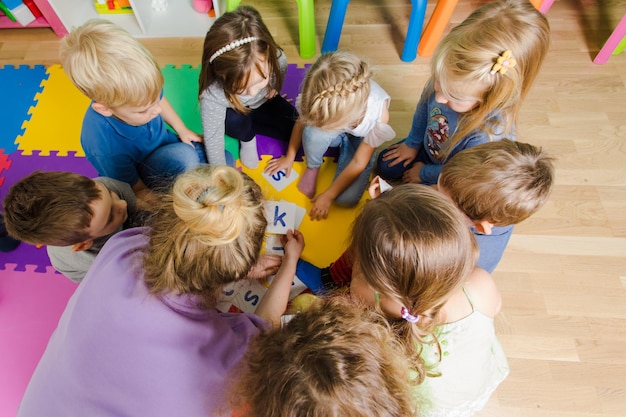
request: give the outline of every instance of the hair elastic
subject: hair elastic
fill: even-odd
[[[489,74],[493,75],[497,72],[501,74],[505,74],[508,70],[516,66],[516,60],[512,58],[512,52],[509,50],[505,50],[501,55],[496,58],[496,62],[493,65]]]
[[[202,203],[204,199],[209,193],[212,189],[214,187],[209,187],[203,191],[196,199],[197,203],[202,204]],[[221,203],[218,207],[221,212],[223,212],[224,209],[224,205],[222,204]]]
[[[407,321],[411,323],[416,323],[420,320],[420,316],[418,315],[414,316],[410,314],[407,308],[403,306],[401,309],[401,317]]]
[[[242,45],[258,40],[258,37],[246,37],[232,42],[217,50],[209,59],[209,63],[211,63],[218,57],[224,53],[232,50]]]

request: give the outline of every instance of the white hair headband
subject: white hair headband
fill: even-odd
[[[215,52],[209,59],[209,63],[211,63],[218,57],[224,53],[232,50],[242,45],[258,40],[258,37],[247,37],[232,42],[226,45]]]

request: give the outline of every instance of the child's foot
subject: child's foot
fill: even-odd
[[[242,164],[248,168],[252,169],[256,169],[258,166],[259,157],[258,159],[257,143],[256,136],[251,140],[247,142],[240,141],[240,159]]]
[[[307,167],[298,184],[297,187],[303,194],[310,198],[315,197],[317,176],[320,168],[309,168]]]

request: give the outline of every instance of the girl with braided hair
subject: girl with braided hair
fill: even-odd
[[[299,190],[313,200],[313,206],[309,214],[313,221],[327,218],[330,206],[333,201],[342,206],[351,207],[357,205],[369,182],[369,177],[375,162],[375,150],[381,144],[394,138],[395,133],[388,123],[390,97],[373,79],[368,64],[352,53],[344,51],[336,51],[321,56],[307,73],[301,94],[298,99],[300,118],[294,129],[302,128],[302,142],[306,159],[307,168],[298,185]],[[321,193],[316,194],[316,185],[318,172],[323,160],[323,156],[329,147],[339,147],[338,167],[332,184]]]

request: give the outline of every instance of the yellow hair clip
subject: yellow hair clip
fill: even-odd
[[[516,60],[512,58],[512,52],[509,50],[505,50],[496,60],[496,61],[492,67],[490,74],[494,75],[497,71],[501,74],[505,74],[509,69],[515,67],[516,63]]]

